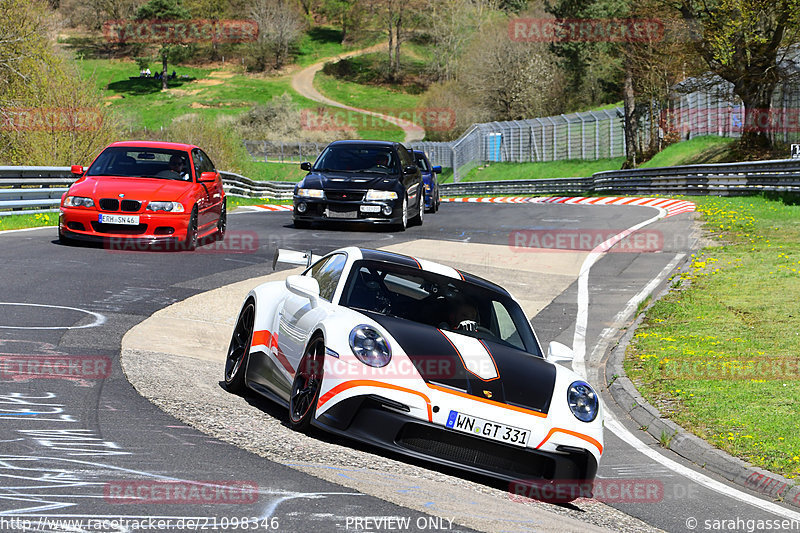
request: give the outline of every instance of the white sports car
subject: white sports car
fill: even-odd
[[[308,265],[304,273],[258,286],[246,296],[228,348],[224,380],[229,391],[240,394],[250,389],[288,407],[290,426],[301,431],[313,426],[407,455],[506,480],[543,482],[566,480],[592,483],[603,451],[602,407],[595,391],[574,372],[554,362],[572,358],[572,352],[564,345],[552,342],[546,357],[519,304],[500,286],[444,265],[392,253],[351,247],[338,250],[318,259],[309,254],[279,250],[275,260]]]

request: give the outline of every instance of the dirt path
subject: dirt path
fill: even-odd
[[[293,75],[291,82],[292,88],[300,94],[314,101],[327,105],[351,111],[367,114],[396,125],[404,131],[405,135],[404,142],[408,143],[424,138],[425,132],[423,128],[409,121],[376,112],[349,106],[326,97],[314,88],[313,83],[315,74],[321,70],[326,63],[333,59],[328,58],[317,63],[311,65]],[[388,43],[381,43],[367,48],[351,51],[337,56],[337,60],[385,49]]]

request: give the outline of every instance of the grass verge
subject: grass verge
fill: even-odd
[[[737,139],[715,136],[701,136],[689,140],[671,144],[638,168],[648,168],[694,164],[707,164],[727,161],[731,147]]]
[[[800,476],[800,436],[797,429],[796,405],[800,402],[800,379],[798,351],[800,344],[800,316],[796,296],[800,291],[800,206],[760,197],[734,198],[695,198],[706,229],[718,244],[703,249],[673,280],[673,291],[650,308],[626,355],[625,370],[645,397],[667,417],[716,446],[755,465],[791,478]]]
[[[606,170],[618,170],[624,161],[623,157],[594,160],[573,160],[538,162],[522,163],[489,163],[473,169],[461,180],[462,182],[483,181],[537,179],[571,177],[585,177],[590,176],[594,173]]]
[[[51,213],[47,213],[11,215],[0,216],[0,231],[8,230],[23,229],[47,226],[58,226],[59,215],[56,211]],[[292,200],[277,200],[262,198],[242,198],[227,196],[227,209],[232,212],[236,207],[241,206],[272,204],[290,204]]]

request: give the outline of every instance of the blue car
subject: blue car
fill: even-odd
[[[414,154],[414,159],[421,172],[424,186],[424,191],[425,211],[435,213],[439,208],[441,202],[438,181],[435,175],[442,172],[442,167],[438,165],[433,167],[424,152],[420,150],[408,150]]]

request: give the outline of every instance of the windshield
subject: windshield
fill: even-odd
[[[420,154],[414,154],[415,162],[418,167],[423,171],[427,171],[426,172],[430,170],[427,162],[424,156]]]
[[[321,171],[360,172],[389,174],[399,173],[399,164],[392,148],[380,146],[339,145],[327,147],[316,161],[314,170]]]
[[[191,180],[191,176],[188,153],[180,150],[128,147],[109,147],[102,152],[89,168],[86,174],[88,176],[145,177],[162,179],[185,180]]]
[[[421,323],[481,339],[504,343],[519,349],[541,356],[541,352],[523,311],[515,301],[506,295],[482,286],[427,271],[391,264],[362,260],[355,263],[343,292],[342,305],[357,310],[375,312]]]

